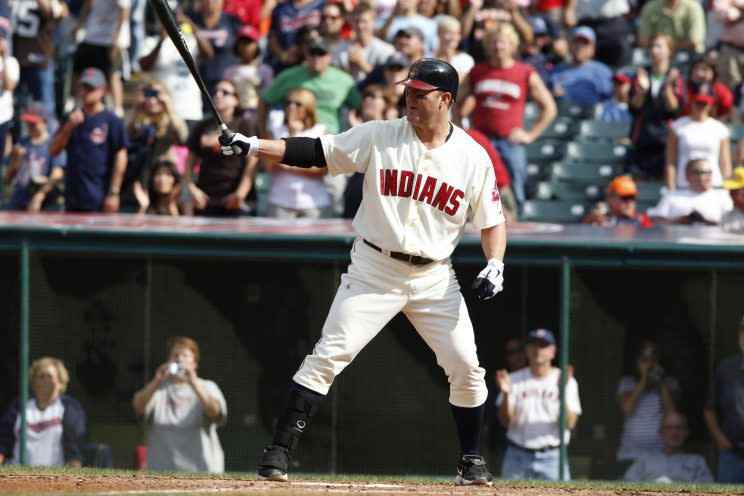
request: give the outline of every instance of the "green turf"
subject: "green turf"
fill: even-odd
[[[629,482],[580,480],[564,482],[536,481],[520,481],[495,479],[493,488],[504,487],[551,487],[580,490],[585,489],[629,491],[676,492],[715,494],[744,494],[744,485],[633,483]],[[178,478],[229,479],[253,481],[257,477],[251,472],[231,472],[223,474],[149,472],[113,469],[20,467],[4,465],[0,467],[0,474],[37,474],[41,476],[59,474],[69,475],[73,474],[84,475],[111,476],[129,478],[135,477],[142,478]],[[319,474],[293,473],[291,477],[295,480],[349,483],[358,482],[414,483],[440,485],[451,485],[454,477],[418,475],[402,475],[394,476],[351,474]],[[21,493],[3,492],[0,484],[0,492],[4,496],[21,496]]]

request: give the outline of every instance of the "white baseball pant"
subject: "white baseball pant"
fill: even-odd
[[[449,402],[454,406],[469,408],[483,405],[488,393],[484,378],[485,372],[479,365],[472,324],[453,269],[449,259],[422,266],[412,265],[389,257],[373,249],[358,238],[351,249],[351,263],[344,275],[322,330],[321,338],[293,377],[294,382],[326,395],[335,378],[398,312],[404,313],[430,348],[435,352],[437,362],[444,370],[450,384]]]

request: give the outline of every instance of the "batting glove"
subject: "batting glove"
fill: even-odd
[[[258,137],[254,136],[247,137],[239,133],[231,133],[229,134],[220,134],[219,141],[223,155],[228,156],[236,155],[239,156],[254,156],[257,154],[259,146],[259,141]]]
[[[503,290],[503,284],[504,280],[503,273],[504,265],[502,261],[497,258],[493,258],[488,261],[487,266],[479,274],[473,283],[472,288],[475,292],[479,300],[483,301],[491,298],[499,292]]]

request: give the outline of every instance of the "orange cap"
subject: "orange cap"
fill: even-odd
[[[637,195],[637,187],[635,181],[629,176],[618,176],[613,179],[607,187],[607,192],[613,192],[620,196],[624,196]]]

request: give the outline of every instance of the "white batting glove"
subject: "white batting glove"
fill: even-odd
[[[241,156],[254,156],[257,154],[259,146],[259,141],[258,137],[254,136],[247,137],[239,133],[231,133],[228,135],[220,134],[219,138],[222,154],[226,156],[230,156],[234,155]]]
[[[503,290],[503,285],[504,279],[503,275],[504,265],[502,261],[497,258],[493,258],[488,261],[487,266],[479,274],[473,283],[472,288],[476,293],[479,300],[486,300],[491,298],[499,292]]]

